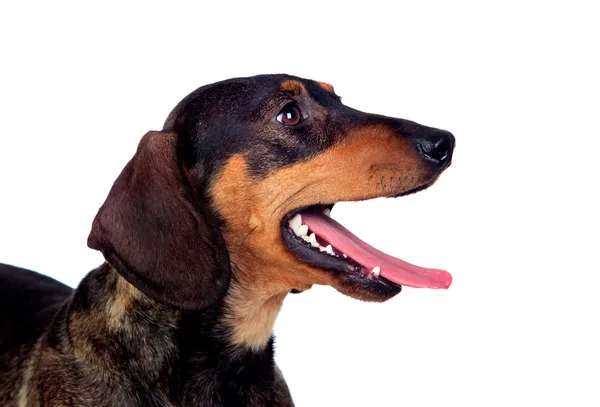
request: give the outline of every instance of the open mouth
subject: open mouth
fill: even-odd
[[[447,271],[420,267],[389,255],[373,247],[359,238],[339,223],[330,217],[330,212],[334,204],[329,205],[315,205],[291,211],[283,220],[282,227],[283,238],[290,250],[296,254],[301,260],[310,265],[327,271],[342,273],[358,282],[379,283],[389,287],[405,286],[423,288],[446,289],[451,285],[452,277]]]

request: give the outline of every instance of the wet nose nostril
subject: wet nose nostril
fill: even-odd
[[[438,163],[438,165],[442,166],[448,163],[450,159],[452,151],[452,144],[453,136],[448,132],[437,130],[421,137],[417,139],[418,148],[422,155],[429,159]]]
[[[449,147],[449,142],[445,139],[441,139],[434,143],[432,148],[430,152],[426,152],[429,156],[439,161],[441,161],[447,158]]]

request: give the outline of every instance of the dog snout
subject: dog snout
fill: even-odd
[[[443,130],[432,128],[425,128],[415,136],[416,147],[421,156],[435,165],[440,169],[446,168],[451,163],[452,155],[455,143],[455,138],[450,132]]]

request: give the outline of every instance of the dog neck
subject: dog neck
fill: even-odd
[[[275,289],[265,284],[259,279],[253,278],[258,273],[251,273],[247,268],[232,266],[234,267],[231,285],[225,298],[225,307],[222,321],[227,328],[231,342],[235,346],[246,348],[254,352],[264,351],[272,338],[274,325],[285,298],[289,290],[285,289]]]
[[[255,273],[248,269],[234,266],[233,277],[227,294],[219,303],[203,311],[193,312],[180,311],[151,299],[128,282],[107,264],[92,272],[94,278],[86,283],[94,286],[94,291],[101,291],[105,300],[101,305],[105,319],[105,329],[109,332],[133,332],[142,328],[141,324],[147,321],[157,323],[166,328],[181,328],[182,320],[194,320],[195,328],[188,324],[186,330],[193,330],[200,334],[220,338],[238,353],[242,351],[260,352],[267,348],[271,340],[274,324],[288,291],[283,288],[276,289],[252,277]],[[143,318],[134,318],[142,312],[144,313]]]
[[[143,293],[128,282],[111,267],[106,265],[95,271],[95,281],[105,285],[107,299],[103,307],[106,320],[106,329],[110,332],[132,331],[141,328],[140,324],[146,321],[163,326],[185,331],[185,335],[189,335],[193,330],[195,336],[204,336],[218,339],[234,353],[239,354],[247,351],[256,352],[266,351],[272,336],[274,323],[288,291],[276,291],[268,289],[264,284],[251,278],[252,273],[247,269],[234,268],[232,280],[226,296],[215,305],[201,311],[182,311],[154,300]],[[142,312],[144,318],[134,318]]]

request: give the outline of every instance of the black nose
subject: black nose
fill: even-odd
[[[425,158],[441,167],[447,166],[451,161],[455,140],[454,136],[449,132],[442,130],[429,128],[425,131],[421,132],[415,139],[419,153]]]

